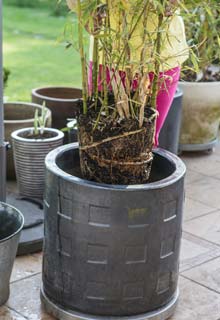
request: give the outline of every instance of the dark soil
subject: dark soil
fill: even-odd
[[[211,67],[207,67],[203,72],[201,76],[198,76],[197,73],[191,70],[186,70],[182,72],[181,80],[191,82],[196,82],[194,81],[201,82],[211,82],[220,81],[220,69],[216,71],[217,70],[213,70]]]
[[[35,134],[30,132],[26,132],[21,135],[21,137],[28,139],[39,139],[43,140],[55,137],[56,135],[56,134],[52,132],[46,132],[48,131],[44,132],[43,134]]]
[[[146,183],[149,177],[152,159],[152,152],[154,134],[155,118],[150,120],[151,116],[154,115],[154,111],[146,107],[145,120],[143,127],[139,129],[139,123],[137,119],[119,119],[118,115],[113,116],[114,110],[110,111],[110,116],[102,113],[96,126],[95,125],[99,113],[100,107],[98,104],[96,111],[92,106],[92,102],[88,100],[88,112],[86,116],[82,114],[82,105],[80,105],[80,112],[78,116],[78,125],[80,149],[81,170],[85,179],[103,183],[116,184],[133,184]]]

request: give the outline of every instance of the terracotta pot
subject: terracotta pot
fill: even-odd
[[[52,127],[59,129],[66,127],[67,119],[69,118],[73,118],[78,108],[78,99],[82,98],[82,93],[81,89],[74,88],[70,87],[46,87],[42,88],[32,89],[32,101],[42,105],[44,101],[46,105],[52,112]]]

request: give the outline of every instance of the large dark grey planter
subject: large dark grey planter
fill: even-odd
[[[179,141],[181,124],[182,112],[182,106],[183,92],[178,88],[175,94],[175,96],[164,124],[161,130],[159,137],[159,146],[164,149],[169,151],[175,154],[178,154]]]
[[[179,260],[185,167],[182,161],[173,154],[159,149],[155,151],[150,183],[142,185],[106,185],[83,180],[80,176],[78,148],[77,144],[71,144],[59,148],[49,153],[46,159],[45,224],[45,236],[43,270],[42,300],[48,312],[63,320],[78,319],[109,319],[111,315],[119,319],[134,319],[138,320],[151,319],[167,319],[174,311],[178,295],[177,283],[178,277]]]
[[[39,104],[43,104],[44,101],[46,105],[52,112],[52,127],[59,129],[66,127],[66,123],[68,118],[73,118],[77,111],[78,107],[78,101],[82,96],[82,90],[77,88],[67,87],[41,87],[43,88],[32,89],[32,101]]]
[[[4,304],[8,300],[9,296],[9,282],[11,274],[14,261],[16,254],[20,235],[24,222],[23,216],[18,210],[11,206],[7,204],[0,202],[0,306]]]

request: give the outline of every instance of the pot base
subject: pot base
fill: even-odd
[[[55,317],[59,319],[66,320],[111,320],[109,319],[116,320],[166,320],[172,316],[178,303],[179,292],[178,288],[172,300],[168,304],[161,308],[154,311],[139,315],[131,316],[118,316],[120,317],[114,316],[111,317],[107,316],[99,316],[84,314],[79,312],[75,312],[71,310],[65,310],[60,306],[53,303],[46,295],[43,288],[42,286],[41,291],[41,301],[44,307],[46,312]]]
[[[216,139],[207,143],[201,144],[180,144],[179,146],[179,150],[180,152],[185,151],[190,151],[194,152],[199,151],[206,151],[211,150],[217,145],[219,140],[217,139]]]

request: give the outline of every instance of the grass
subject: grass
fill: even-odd
[[[11,70],[7,88],[5,90],[4,95],[8,96],[8,101],[30,101],[30,97],[31,89],[43,86],[51,86],[55,85],[62,86],[72,86],[81,87],[81,77],[80,60],[78,52],[71,48],[66,51],[64,40],[58,41],[62,36],[67,19],[73,19],[73,17],[55,17],[50,15],[49,9],[45,8],[20,8],[8,5],[4,5],[3,18],[3,52],[4,66]],[[74,34],[77,26],[75,22]]]

